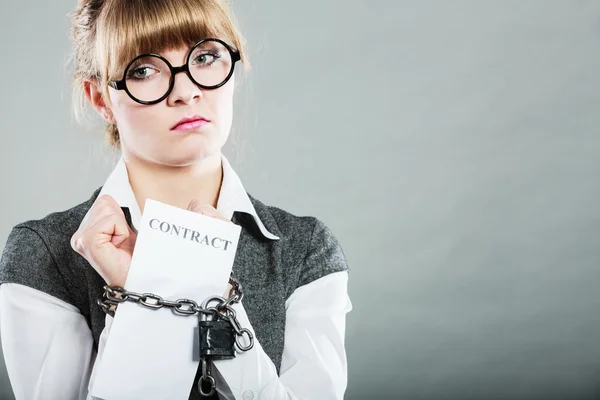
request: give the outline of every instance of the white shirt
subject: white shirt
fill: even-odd
[[[285,302],[286,313],[285,340],[279,376],[274,365],[255,336],[254,347],[230,360],[215,360],[212,371],[220,398],[225,400],[342,399],[347,385],[347,363],[345,349],[345,319],[352,306],[347,290],[348,272],[342,271],[329,274],[296,289]],[[16,400],[51,400],[90,399],[88,392],[94,381],[95,365],[99,365],[113,318],[106,314],[105,327],[100,335],[97,355],[93,347],[92,333],[78,308],[53,296],[21,284],[5,283],[0,286],[0,333],[6,366]],[[217,206],[219,212],[230,220],[234,211],[243,211],[253,216],[263,234],[275,240],[279,238],[268,231],[260,220],[239,178],[223,154],[223,178]],[[134,230],[140,225],[141,213],[130,186],[125,162],[122,156],[98,195],[109,194],[122,206],[129,207]],[[242,302],[234,305],[240,324],[255,333],[249,321]]]

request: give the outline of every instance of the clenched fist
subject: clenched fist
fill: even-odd
[[[127,223],[122,209],[115,199],[108,195],[104,195],[97,198],[78,229],[71,238],[71,247],[85,258],[105,281],[110,286],[124,286],[129,270],[137,236]],[[191,200],[186,210],[195,212],[226,221],[231,222],[210,205],[200,203],[195,200]],[[228,297],[232,286],[228,284],[224,297]]]
[[[114,198],[108,195],[104,195],[97,198],[78,229],[71,238],[71,247],[86,259],[105,281],[109,285],[115,285],[123,287],[128,273],[137,236],[127,223],[123,211]]]

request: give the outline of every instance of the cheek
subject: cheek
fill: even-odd
[[[231,126],[233,114],[233,89],[234,87],[233,82],[229,82],[224,86],[219,91],[214,93],[213,103],[213,107],[218,119],[219,123],[224,130],[228,131]]]
[[[157,114],[154,106],[141,105],[132,100],[124,92],[124,96],[120,93],[113,98],[113,114],[118,124],[121,135],[126,135],[130,132],[142,129],[146,126],[152,124],[153,117]]]
[[[124,92],[111,93],[113,114],[117,122],[121,136],[127,141],[134,141],[159,129],[168,129],[168,125],[180,114],[166,108],[163,102],[153,105],[142,105],[134,101]],[[220,135],[227,136],[231,128],[233,115],[234,78],[232,78],[227,84],[218,89],[205,92],[203,98],[193,108],[200,111],[205,110],[212,114]]]

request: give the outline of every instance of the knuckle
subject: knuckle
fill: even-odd
[[[104,203],[99,207],[98,211],[101,215],[108,214],[114,212],[114,207],[113,205],[108,203]]]
[[[97,201],[104,202],[111,202],[113,200],[112,196],[111,196],[107,194],[103,194],[102,196],[98,197]]]
[[[113,199],[112,196],[108,195],[109,194],[104,194],[98,198],[94,204],[98,209],[113,208],[117,205],[116,200]]]
[[[98,208],[107,203],[107,195],[101,195],[103,196],[98,197],[93,204],[93,207]]]
[[[82,252],[85,248],[85,244],[82,235],[74,235],[71,240],[71,244],[72,248],[78,252]]]
[[[188,208],[189,210],[202,213],[201,212],[206,209],[205,205],[201,204],[198,200],[192,200]]]

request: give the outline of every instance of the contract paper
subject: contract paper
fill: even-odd
[[[212,295],[224,295],[232,268],[241,230],[238,225],[148,199],[145,205],[125,289],[139,293],[153,293],[172,301],[182,298],[192,299],[200,305],[205,298]],[[183,316],[175,315],[170,308],[150,309],[132,302],[123,302],[118,307],[96,372],[91,393],[92,398],[107,400],[129,400],[133,399],[158,400],[179,400],[188,398],[199,362],[194,356],[194,352],[198,315]]]

